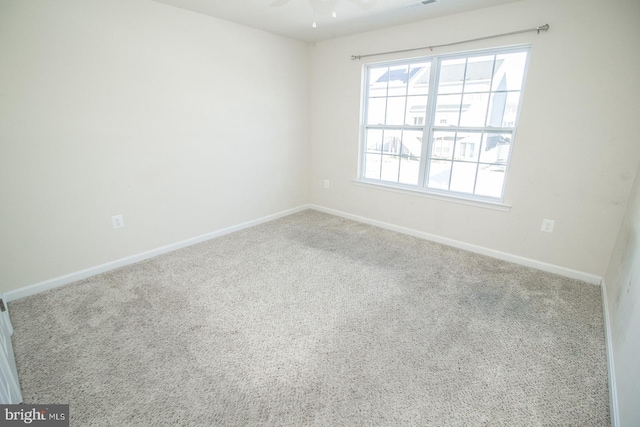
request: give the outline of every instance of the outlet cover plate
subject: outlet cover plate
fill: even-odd
[[[120,215],[115,215],[111,217],[113,228],[116,229],[124,227],[124,224],[123,215],[119,214]]]
[[[553,220],[547,219],[543,219],[542,225],[541,227],[541,231],[549,233],[552,233],[555,225],[555,221]]]

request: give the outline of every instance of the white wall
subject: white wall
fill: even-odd
[[[308,151],[309,45],[147,0],[1,0],[0,13],[0,293],[132,255],[297,206],[308,202]],[[112,230],[110,217],[115,214],[124,214],[125,228]]]
[[[640,415],[639,401],[640,397],[640,291],[640,168],[633,189],[632,196],[625,215],[604,280],[609,316],[610,339],[612,346],[615,371],[615,381],[617,390],[620,425],[625,426],[637,425]]]
[[[624,0],[606,2],[567,0],[530,0],[324,42],[312,48],[310,69],[308,45],[146,0],[0,0],[0,293],[142,252],[313,201],[319,205],[597,275],[605,275],[622,426],[640,418],[636,399],[640,395],[639,342],[640,196],[639,148],[635,121],[640,115],[640,57],[636,51],[640,33],[640,1]],[[506,192],[509,213],[353,185],[356,175],[361,68],[364,61],[350,61],[350,55],[436,44],[546,24],[552,25],[549,33],[521,35],[442,50],[434,53],[527,43],[533,46],[520,123]],[[539,232],[542,217],[557,220],[553,235]],[[123,213],[126,226],[116,231],[111,229],[110,216]],[[331,189],[322,188],[323,179],[331,179]]]
[[[604,274],[624,211],[640,155],[635,123],[640,115],[640,60],[636,46],[640,38],[640,2],[633,0],[598,1],[590,0],[526,0],[509,4],[319,43],[313,48],[312,59],[311,103],[312,199],[314,203],[349,213],[599,276]],[[437,50],[432,54],[531,43],[532,50],[520,121],[507,182],[505,203],[513,205],[509,213],[354,185],[357,174],[361,74],[362,64],[410,56],[399,54],[351,61],[349,56],[445,43],[538,26],[549,23],[551,31],[538,35],[530,33]],[[539,232],[543,217],[557,222],[553,234]],[[330,179],[331,188],[323,189],[323,179]]]

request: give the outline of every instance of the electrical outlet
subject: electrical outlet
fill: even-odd
[[[555,222],[554,220],[547,219],[543,219],[542,225],[541,227],[541,231],[549,233],[552,233],[554,228]]]
[[[325,179],[324,182],[324,188],[327,189],[330,187],[330,181],[327,179]]]
[[[124,224],[123,215],[119,214],[120,215],[115,215],[111,217],[112,221],[113,228],[116,229],[124,227]]]

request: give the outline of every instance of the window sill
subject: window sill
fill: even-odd
[[[498,201],[495,202],[491,201],[478,200],[473,198],[467,198],[463,196],[451,195],[442,195],[425,191],[424,190],[402,187],[391,184],[359,180],[352,180],[354,185],[382,190],[403,194],[433,199],[448,202],[489,209],[500,211],[507,212],[511,209],[511,206]]]

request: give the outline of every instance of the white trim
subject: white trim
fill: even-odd
[[[455,247],[472,252],[525,266],[579,280],[595,285],[599,285],[602,279],[602,277],[588,273],[516,255],[440,236],[364,217],[317,205],[311,204],[310,208],[323,212],[394,231],[431,241]]]
[[[607,292],[605,280],[602,278],[601,285],[603,312],[607,358],[609,385],[610,411],[611,423],[612,427],[620,427],[616,382],[614,360],[611,329],[611,321],[608,308]]]
[[[409,188],[401,187],[397,184],[359,180],[354,180],[351,182],[355,185],[409,195],[434,199],[442,201],[490,209],[499,211],[508,212],[512,206],[498,201],[495,202],[465,197],[454,193],[440,194],[422,189],[418,188]]]
[[[0,333],[2,336],[2,342],[0,345],[0,377],[2,377],[2,383],[0,386],[0,403],[5,404],[18,404],[23,402],[21,390],[11,338],[14,332],[11,323],[7,304],[5,312],[0,313]],[[0,298],[5,299],[4,294],[0,294]]]
[[[6,324],[8,328],[10,335],[13,335],[14,331],[10,319],[9,308],[8,304],[6,304],[8,301],[7,296],[6,298],[6,293],[0,293],[0,299],[1,299],[5,302],[5,311],[1,313],[0,312],[0,316],[4,316],[6,321]]]
[[[362,64],[361,100],[359,140],[358,175],[356,182],[367,184],[381,184],[386,187],[411,190],[421,193],[440,195],[444,201],[449,197],[460,200],[482,203],[497,210],[509,210],[510,206],[503,203],[510,169],[510,165],[521,111],[532,46],[528,44],[478,49],[467,51],[428,55]],[[523,52],[526,56],[519,90],[510,91],[519,94],[518,104],[513,125],[494,127],[486,124],[491,108],[486,109],[484,126],[464,126],[460,125],[442,126],[435,121],[438,112],[436,106],[440,88],[438,83],[445,60],[459,59],[464,61],[466,74],[468,60],[489,55],[493,56],[493,67],[488,94],[494,93],[493,82],[499,73],[495,66],[498,56],[502,54],[519,54]],[[495,133],[511,134],[510,147],[505,165],[504,178],[499,198],[472,194],[469,195],[451,190],[452,173],[450,173],[448,186],[446,190],[429,189],[427,184],[433,147],[435,143],[434,137],[435,131]],[[421,126],[404,123],[400,124],[367,124],[369,113],[369,102],[372,97],[370,79],[372,70],[399,65],[409,67],[415,63],[429,63],[428,101],[424,113],[425,123]],[[366,177],[367,137],[369,129],[388,130],[407,130],[422,131],[423,137],[422,151],[419,160],[419,168],[418,183],[409,185]],[[478,172],[481,164],[487,164],[492,162],[482,162],[479,157],[474,161],[469,160],[464,163],[476,164]],[[391,96],[388,87],[383,95],[379,94],[373,97],[386,100]],[[408,79],[404,94],[397,95],[406,99],[410,96],[408,91],[409,85]],[[474,92],[465,92],[467,82],[463,81],[461,91],[462,95]],[[474,179],[474,192],[479,179],[477,172]],[[462,118],[462,105],[459,106],[458,117]],[[450,160],[453,166],[457,161],[453,156]],[[405,103],[405,117],[407,113],[407,103]],[[458,143],[454,141],[453,151]],[[383,149],[379,154],[384,154]]]
[[[132,264],[163,254],[170,252],[244,229],[267,222],[311,208],[310,204],[297,207],[276,213],[243,223],[224,228],[216,231],[157,248],[86,269],[13,290],[4,293],[5,301],[9,302],[55,288],[121,267]]]
[[[79,271],[16,289],[5,292],[4,297],[5,303],[52,289],[118,268],[145,260],[166,253],[270,221],[308,209],[312,209],[405,234],[455,247],[510,262],[580,280],[596,285],[600,283],[602,278],[598,276],[535,260],[499,251],[396,225],[359,216],[313,204],[307,204],[240,224],[221,229],[216,231],[161,247]]]

